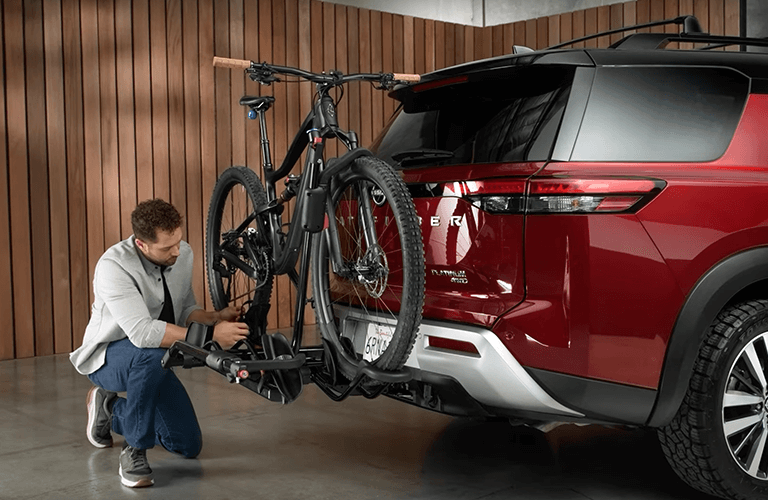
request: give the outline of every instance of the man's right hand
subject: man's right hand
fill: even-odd
[[[247,336],[249,332],[248,326],[244,323],[240,322],[221,321],[215,325],[214,329],[213,338],[223,349],[227,349],[233,346],[237,342],[241,340]]]

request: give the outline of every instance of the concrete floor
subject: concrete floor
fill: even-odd
[[[0,362],[0,498],[5,499],[227,499],[478,499],[575,500],[706,499],[683,484],[667,466],[651,432],[564,425],[545,435],[501,422],[455,419],[405,405],[383,397],[370,401],[359,397],[335,404],[313,386],[306,386],[299,400],[285,407],[271,403],[205,368],[177,371],[194,402],[204,435],[204,450],[198,459],[186,460],[156,448],[147,453],[157,481],[154,487],[134,491],[121,486],[117,473],[121,438],[116,436],[114,449],[94,449],[85,438],[85,397],[91,383],[72,368],[66,355]]]

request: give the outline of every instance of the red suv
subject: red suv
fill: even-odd
[[[392,92],[401,108],[372,147],[376,155],[402,170],[420,216],[427,266],[424,320],[408,363],[416,379],[389,391],[391,397],[451,415],[508,417],[516,423],[593,422],[657,428],[662,448],[676,472],[696,489],[725,498],[768,498],[768,139],[768,55],[737,51],[660,49],[668,42],[768,45],[767,41],[689,34],[637,33],[606,49],[574,49],[528,52],[456,66],[425,75],[421,83]]]

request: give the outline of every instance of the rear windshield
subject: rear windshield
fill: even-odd
[[[749,90],[749,80],[744,75],[728,69],[700,67],[600,67],[597,71],[580,131],[571,159],[577,161],[678,161],[682,162],[711,161],[721,156],[730,143],[740,119]]]
[[[375,154],[392,165],[404,168],[440,164],[498,163],[503,162],[541,161],[549,159],[573,78],[573,69],[548,66],[498,70],[480,77],[473,76],[467,81],[448,85],[421,92],[409,92],[401,96],[403,104],[395,117],[371,147]]]

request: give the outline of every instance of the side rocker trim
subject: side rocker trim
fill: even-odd
[[[671,335],[664,362],[655,405],[646,425],[653,427],[660,427],[669,423],[677,411],[686,393],[700,345],[713,321],[726,304],[739,292],[751,284],[768,278],[768,247],[761,247],[745,251],[724,259],[710,269],[693,288],[679,314]]]

